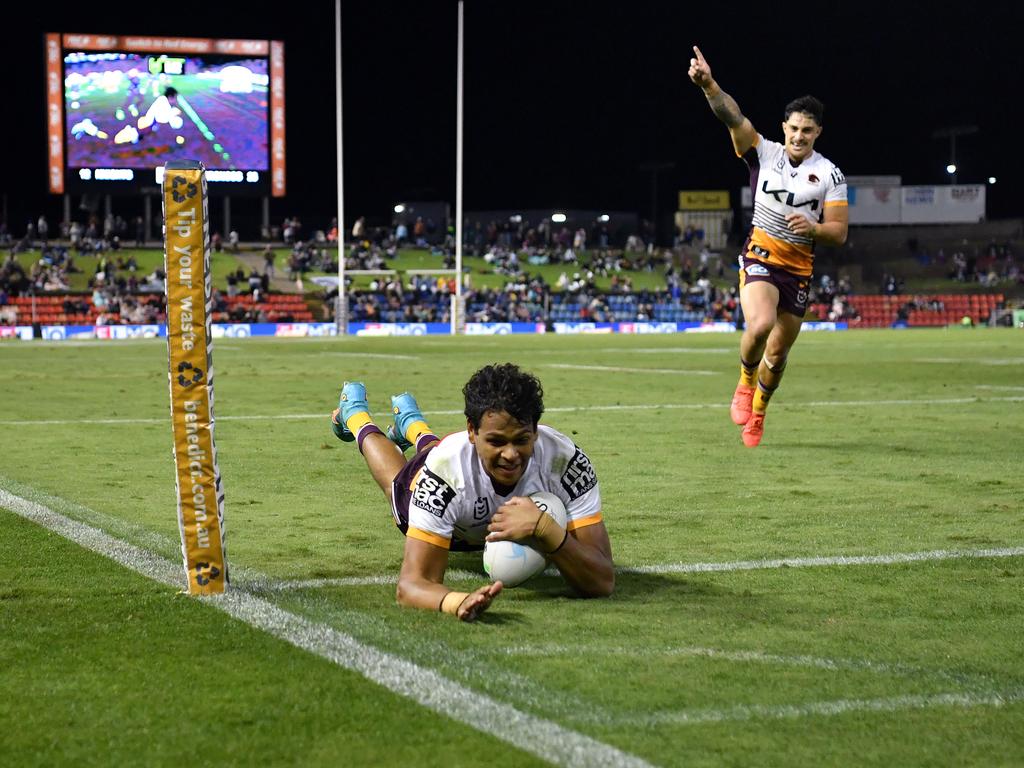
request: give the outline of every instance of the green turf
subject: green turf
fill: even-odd
[[[335,440],[326,421],[343,379],[363,379],[380,414],[394,391],[412,390],[438,432],[463,428],[459,388],[482,363],[513,359],[543,378],[549,423],[574,437],[596,465],[616,563],[626,567],[804,557],[1023,547],[1024,334],[1010,329],[808,332],[796,343],[783,385],[773,399],[761,448],[745,449],[725,407],[737,375],[736,335],[279,340],[223,340],[214,347],[218,444],[235,589],[256,589],[265,581],[395,575],[401,558],[401,538],[355,447]],[[556,576],[504,593],[480,623],[465,626],[439,614],[399,609],[389,583],[260,591],[264,598],[521,709],[660,765],[1012,765],[1024,763],[1023,556],[910,563],[694,573],[620,571],[614,597],[590,602],[570,598]],[[244,764],[531,764],[532,757],[428,711],[13,517],[0,511],[0,682],[9,694],[1,704],[0,747],[12,764],[180,764],[186,742],[224,762]],[[7,343],[0,345],[0,437],[6,446],[0,488],[174,560],[179,557],[164,344],[156,340],[100,343]],[[209,734],[183,715],[194,696],[182,671],[195,665],[189,635],[220,649],[210,661],[220,724]],[[452,566],[479,573],[479,555],[452,555]],[[460,589],[482,584],[482,577],[453,581]]]
[[[195,761],[229,765],[338,766],[357,754],[361,764],[490,765],[482,752],[502,746],[437,717],[425,716],[407,700],[386,693],[356,675],[233,620],[168,587],[154,583],[8,513],[0,511],[0,565],[6,577],[0,591],[0,681],[6,694],[0,701],[0,752],[5,766],[179,765]],[[390,737],[397,731],[406,735],[399,743]],[[516,759],[531,765],[529,756],[519,754]]]

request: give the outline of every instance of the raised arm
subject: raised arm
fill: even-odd
[[[692,46],[695,56],[691,58],[688,74],[692,82],[702,89],[713,112],[727,127],[730,133],[736,153],[741,156],[755,144],[757,133],[751,122],[742,114],[736,101],[728,94],[723,91],[712,76],[710,66],[697,46]]]

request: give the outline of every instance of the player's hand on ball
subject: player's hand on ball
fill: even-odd
[[[500,541],[505,540],[520,541],[529,537],[533,534],[538,518],[542,513],[533,500],[527,497],[516,496],[510,499],[496,511],[488,527],[487,541]]]
[[[501,581],[497,581],[492,584],[480,588],[473,592],[462,602],[457,611],[457,617],[462,621],[468,622],[473,621],[490,606],[492,602],[502,590],[503,586]]]

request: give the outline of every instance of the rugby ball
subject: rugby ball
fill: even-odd
[[[505,587],[518,586],[539,573],[546,567],[545,556],[528,545],[511,541],[498,541],[486,542],[483,555],[483,563],[485,571],[492,580],[502,582]],[[567,514],[563,502],[555,495],[549,492],[539,491],[528,495],[541,510],[551,516],[560,526],[565,527],[567,520]]]

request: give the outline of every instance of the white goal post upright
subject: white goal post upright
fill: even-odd
[[[337,236],[336,241],[338,252],[338,293],[335,310],[336,330],[338,335],[347,335],[348,327],[348,305],[345,281],[345,251],[343,149],[342,100],[341,12],[341,0],[335,0],[336,111],[337,176]]]
[[[462,293],[463,275],[462,262],[463,240],[462,234],[463,216],[463,129],[464,33],[464,1],[458,0],[457,90],[457,136],[456,159],[455,248],[456,291],[452,301],[450,313],[452,335],[464,332],[465,325],[464,308],[464,299]]]
[[[451,300],[450,317],[450,331],[452,335],[464,332],[465,320],[463,289],[462,237],[463,221],[463,164],[464,16],[464,0],[458,1],[457,87],[457,105],[455,233],[455,293]],[[345,279],[345,249],[343,147],[342,72],[341,0],[335,0],[336,116],[338,222],[337,231],[338,263],[338,296],[336,302],[336,331],[338,335],[346,335],[348,330],[348,300]]]

